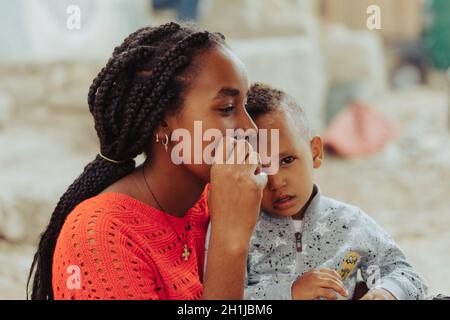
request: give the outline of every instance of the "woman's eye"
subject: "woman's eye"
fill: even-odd
[[[282,166],[283,164],[287,164],[292,163],[295,159],[295,158],[291,156],[286,156],[288,157],[284,157],[281,161]]]
[[[222,113],[227,114],[232,113],[230,112],[234,111],[235,107],[233,105],[229,105],[227,106],[219,109]]]

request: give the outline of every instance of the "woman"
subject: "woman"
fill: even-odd
[[[29,275],[34,274],[31,299],[217,299],[242,299],[248,244],[258,215],[262,192],[267,178],[256,173],[257,165],[249,163],[248,159],[254,159],[256,154],[245,140],[234,141],[233,153],[224,155],[224,159],[243,149],[248,162],[237,164],[174,164],[170,156],[173,143],[170,138],[173,131],[182,128],[193,132],[194,120],[201,120],[203,129],[216,128],[225,133],[226,129],[250,129],[256,127],[245,110],[245,97],[248,86],[245,67],[227,47],[223,35],[197,31],[193,28],[171,23],[159,27],[140,29],[126,38],[122,44],[114,50],[112,57],[93,82],[89,92],[88,101],[100,142],[100,152],[60,199],[42,236]],[[211,222],[211,237],[205,277],[201,278],[206,228],[209,218]],[[147,158],[143,165],[136,167],[133,158],[144,152]],[[209,198],[204,190],[207,182],[211,182]]]

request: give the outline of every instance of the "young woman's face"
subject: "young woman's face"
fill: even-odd
[[[198,58],[200,66],[186,94],[180,111],[175,115],[166,117],[166,122],[171,132],[179,128],[187,129],[190,133],[191,138],[191,156],[192,160],[190,164],[183,164],[186,168],[205,181],[210,181],[210,164],[204,162],[201,153],[212,141],[201,141],[201,149],[194,146],[194,121],[201,121],[202,133],[211,128],[218,129],[224,136],[227,129],[256,129],[256,126],[248,114],[245,107],[248,84],[246,69],[241,61],[227,48],[220,46],[203,54]],[[202,159],[201,164],[194,164],[194,153]],[[171,142],[172,147],[179,142]]]

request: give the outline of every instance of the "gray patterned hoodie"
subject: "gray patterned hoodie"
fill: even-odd
[[[314,189],[315,195],[305,213],[300,234],[296,232],[292,218],[271,216],[262,211],[250,243],[245,294],[245,299],[258,299],[291,300],[291,284],[302,274],[314,268],[325,267],[337,270],[349,251],[355,251],[360,255],[358,264],[354,271],[344,282],[350,298],[354,295],[358,269],[360,270],[362,278],[370,288],[376,285],[389,291],[399,300],[410,299],[424,299],[427,292],[427,284],[408,262],[402,251],[389,235],[376,224],[374,220],[358,208],[321,195],[319,188],[315,184]]]

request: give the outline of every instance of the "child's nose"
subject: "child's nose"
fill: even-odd
[[[269,190],[271,191],[275,191],[287,185],[285,178],[280,174],[276,174],[274,175],[269,175],[268,178],[268,182]]]

